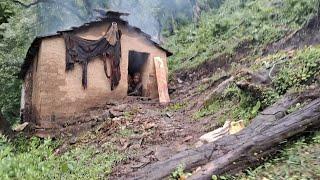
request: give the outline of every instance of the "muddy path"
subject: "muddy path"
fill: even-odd
[[[158,161],[166,159],[179,152],[196,147],[200,136],[219,127],[219,117],[212,115],[196,120],[193,115],[200,110],[204,101],[211,92],[223,81],[231,76],[228,74],[219,73],[219,71],[224,72],[228,71],[231,63],[236,63],[240,66],[247,66],[250,62],[244,63],[240,61],[251,54],[252,49],[249,46],[254,42],[243,42],[233,55],[223,54],[210,61],[206,62],[195,68],[175,74],[170,86],[175,91],[170,95],[172,102],[169,106],[161,106],[157,103],[153,103],[145,101],[138,101],[133,99],[127,103],[133,108],[138,108],[134,116],[125,122],[130,124],[126,127],[133,129],[136,133],[127,136],[125,140],[115,139],[118,144],[127,155],[127,159],[119,163],[113,170],[110,179],[128,179],[132,178],[128,174],[139,169]],[[306,45],[312,45],[319,44],[318,29],[320,22],[319,17],[315,17],[303,27],[299,30],[282,38],[277,42],[267,45],[264,50],[264,54],[273,54],[280,50],[288,50],[297,49]],[[212,78],[214,75],[220,77]]]
[[[111,104],[107,104],[103,107],[96,107],[74,117],[70,122],[75,122],[73,125],[80,128],[75,131],[81,131],[85,133],[80,134],[74,133],[66,128],[65,135],[71,134],[72,138],[66,143],[65,147],[70,146],[77,146],[82,144],[96,147],[101,151],[107,151],[105,144],[112,144],[113,148],[124,156],[124,159],[114,167],[109,179],[131,179],[127,175],[139,169],[156,162],[167,159],[175,154],[196,147],[200,136],[219,127],[219,117],[216,115],[211,115],[196,120],[194,116],[202,107],[204,101],[207,97],[221,82],[229,78],[228,74],[218,73],[228,71],[231,63],[236,63],[242,65],[241,59],[249,55],[252,49],[248,48],[252,42],[245,42],[236,51],[234,55],[223,54],[199,66],[199,67],[176,73],[169,86],[174,91],[170,94],[171,102],[168,106],[161,106],[157,101],[141,98],[136,98],[130,97],[121,102],[115,102]],[[287,48],[283,44],[289,45],[288,41],[295,45],[311,43],[295,43],[295,40],[301,37],[297,35],[305,31],[306,26],[292,36],[284,37],[282,41],[271,44],[266,47],[266,54],[274,53],[278,50]],[[60,150],[63,153],[64,144]],[[212,79],[213,75],[218,77]],[[242,66],[246,66],[245,62]]]
[[[171,95],[172,101],[171,105],[166,106],[162,106],[157,103],[153,103],[134,100],[130,103],[130,106],[137,109],[133,117],[126,120],[128,124],[126,128],[133,130],[133,133],[123,139],[120,138],[117,143],[127,155],[126,159],[115,167],[111,176],[111,179],[130,178],[125,176],[130,173],[155,162],[166,159],[179,152],[195,147],[200,136],[209,131],[216,128],[215,120],[211,116],[200,120],[195,120],[194,115],[201,107],[200,104],[210,90],[212,88],[209,88],[205,91],[199,90],[199,86],[204,86],[202,81],[198,82],[194,82],[184,82],[180,84],[172,84],[171,87],[173,87],[177,90]]]
[[[171,82],[170,87],[176,90],[170,96],[172,101],[169,105],[163,106],[159,104],[156,100],[152,100],[131,97],[121,102],[108,104],[103,107],[97,107],[77,115],[68,121],[73,122],[82,122],[74,124],[78,129],[73,132],[68,129],[75,129],[71,126],[62,130],[67,137],[68,141],[57,150],[57,153],[61,153],[74,146],[91,146],[95,147],[101,152],[109,152],[110,145],[125,158],[114,167],[109,179],[131,178],[125,176],[128,174],[155,162],[166,159],[179,152],[195,147],[200,136],[212,130],[217,128],[214,117],[206,117],[197,121],[193,116],[196,112],[200,110],[202,102],[210,91],[212,91],[215,85],[210,83],[206,79],[198,81]],[[77,134],[76,131],[83,132]]]
[[[235,62],[247,55],[246,50],[236,56],[222,55],[213,60],[194,69],[175,74],[169,86],[172,91],[170,95],[171,103],[165,106],[160,105],[157,100],[130,97],[120,102],[114,102],[101,107],[96,107],[70,118],[65,129],[61,130],[68,140],[58,151],[60,153],[73,146],[79,146],[83,145],[96,147],[101,152],[109,152],[110,143],[116,152],[120,152],[125,158],[114,167],[109,179],[131,179],[126,175],[155,162],[167,159],[177,153],[183,151],[196,147],[199,141],[199,137],[206,133],[218,128],[218,117],[211,115],[198,119],[193,116],[202,108],[204,101],[207,97],[227,76],[223,73],[217,73],[227,71],[230,63]],[[217,80],[212,80],[213,75],[217,76]]]

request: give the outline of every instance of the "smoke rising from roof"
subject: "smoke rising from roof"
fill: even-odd
[[[158,1],[150,0],[138,1],[140,0],[127,1],[111,0],[109,4],[109,8],[113,10],[131,13],[127,18],[128,22],[132,25],[141,28],[145,32],[151,35],[154,40],[159,40],[159,34],[163,29],[166,22],[169,18],[173,18],[179,11],[188,9],[187,13],[183,13],[187,16],[191,16],[191,5],[189,1],[183,0],[166,0]]]
[[[37,9],[38,19],[38,30],[39,34],[44,34],[53,33],[59,30],[70,28],[72,26],[77,26],[94,19],[100,14],[93,10],[96,9],[104,9],[130,13],[129,17],[122,17],[126,20],[128,20],[131,25],[141,28],[145,32],[151,35],[154,40],[159,40],[159,32],[171,25],[173,18],[190,19],[192,15],[192,6],[189,0],[163,0],[159,1],[151,0],[80,0],[55,0],[55,3],[41,3]]]

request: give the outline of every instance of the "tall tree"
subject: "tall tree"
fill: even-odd
[[[19,98],[20,94],[19,89],[20,84],[15,75],[18,66],[12,64],[16,62],[7,55],[11,53],[14,48],[7,48],[11,45],[12,41],[7,41],[9,37],[15,36],[12,33],[8,34],[7,31],[10,28],[8,24],[11,20],[11,19],[17,12],[9,1],[4,2],[0,2],[0,29],[1,27],[0,36],[1,41],[0,46],[0,105],[0,132],[7,135],[11,133],[10,125],[13,120],[19,117]]]
[[[193,13],[193,18],[195,23],[199,23],[201,15],[201,12],[202,10],[200,6],[199,0],[189,0],[190,4],[192,5]]]

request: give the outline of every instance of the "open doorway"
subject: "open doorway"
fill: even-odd
[[[145,96],[145,83],[145,79],[147,76],[147,62],[150,54],[149,53],[133,51],[129,51],[129,56],[128,75],[128,96]]]

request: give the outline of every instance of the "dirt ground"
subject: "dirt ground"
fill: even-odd
[[[61,132],[70,139],[58,150],[59,154],[71,146],[88,145],[96,147],[100,150],[104,150],[104,144],[109,143],[118,151],[126,157],[123,161],[119,163],[115,166],[111,175],[110,179],[124,178],[129,173],[153,163],[159,161],[166,159],[179,152],[195,147],[200,136],[217,128],[215,117],[206,117],[200,120],[195,120],[193,116],[202,106],[202,102],[213,88],[215,88],[215,84],[210,84],[207,78],[202,75],[203,80],[185,80],[171,81],[170,88],[175,90],[170,95],[172,102],[168,105],[164,106],[159,104],[156,100],[152,100],[141,98],[130,97],[121,102],[110,104],[106,104],[103,108],[99,107],[91,109],[70,119],[69,122],[79,122],[70,124]],[[213,74],[206,74],[209,77]],[[82,132],[80,134],[74,132]]]
[[[72,118],[69,122],[76,122],[70,124],[62,131],[70,140],[58,150],[63,153],[64,147],[71,145],[87,144],[92,145],[103,150],[104,144],[109,143],[118,151],[125,155],[125,159],[117,164],[113,169],[110,179],[127,179],[126,175],[132,172],[158,161],[164,160],[179,152],[195,147],[201,136],[206,133],[218,128],[218,118],[213,115],[197,120],[193,117],[195,113],[201,109],[204,101],[207,97],[221,82],[217,81],[213,82],[208,79],[222,69],[226,70],[232,62],[240,63],[241,59],[248,55],[250,50],[248,45],[244,44],[237,52],[235,56],[222,55],[217,58],[202,65],[195,69],[178,73],[174,75],[174,80],[170,82],[171,96],[171,103],[166,106],[159,105],[158,101],[131,97],[121,102],[116,102],[112,104],[106,104],[103,108],[99,107],[93,108]],[[267,46],[265,50],[266,54],[272,53],[278,50],[287,48],[282,44],[294,44],[294,49],[306,44],[311,45],[316,44],[312,41],[295,43],[300,37],[301,32],[314,30],[306,25],[304,28],[288,37],[284,37],[281,41]],[[73,132],[83,132],[85,133],[79,134]]]
[[[103,107],[97,107],[76,115],[68,120],[66,127],[60,132],[69,139],[58,151],[60,154],[70,146],[87,145],[91,145],[103,150],[104,144],[111,143],[117,151],[126,156],[126,158],[114,167],[109,179],[130,178],[125,175],[158,161],[164,160],[179,152],[196,147],[200,136],[219,127],[217,119],[214,115],[195,120],[194,114],[202,108],[204,101],[207,97],[221,82],[219,81],[211,81],[212,75],[227,70],[232,62],[237,62],[249,54],[249,42],[238,49],[235,56],[223,54],[212,60],[207,62],[196,68],[174,74],[174,78],[169,83],[171,103],[165,106],[159,104],[157,100],[130,97],[120,102],[115,102],[112,104],[107,104]],[[222,78],[221,81],[226,80]],[[84,132],[80,134],[77,132]]]

